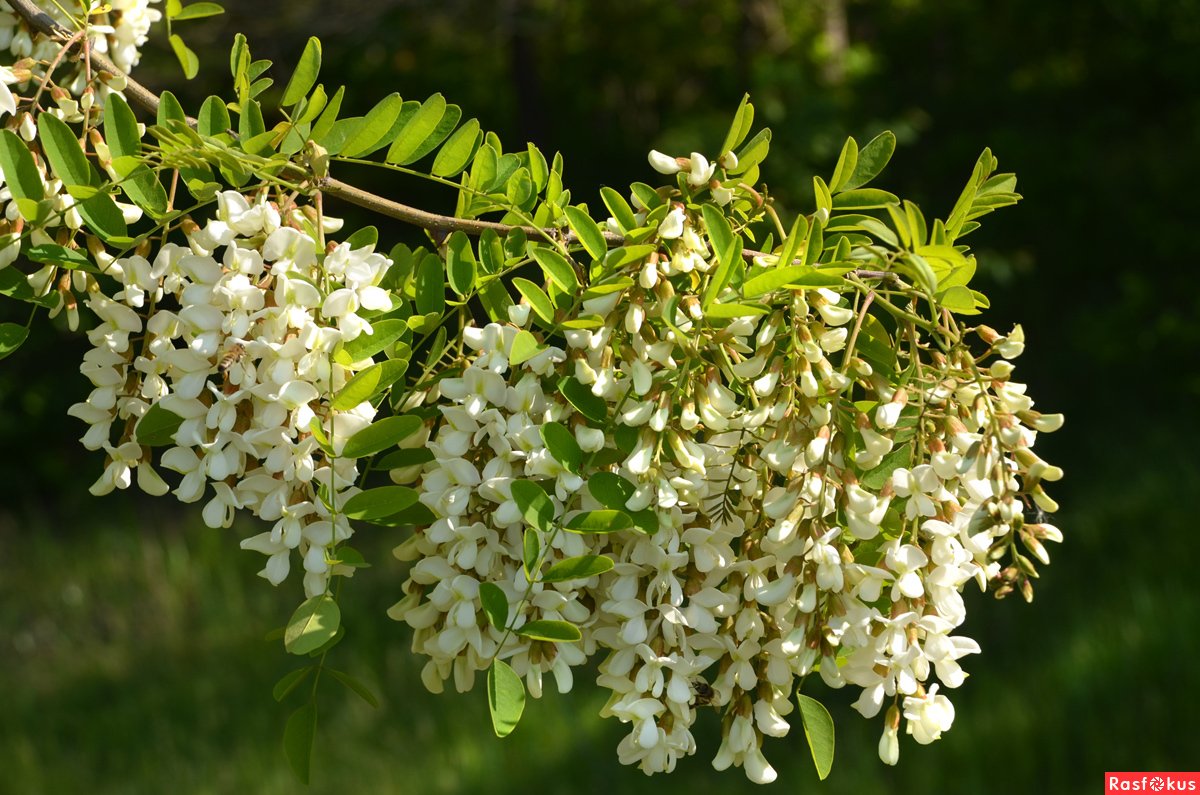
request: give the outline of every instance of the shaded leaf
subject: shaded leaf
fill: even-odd
[[[294,773],[303,784],[308,785],[310,778],[312,753],[315,742],[317,723],[317,711],[316,704],[310,701],[293,712],[286,723],[283,740],[285,755]]]
[[[303,682],[314,670],[312,666],[307,666],[292,671],[280,678],[273,687],[272,695],[277,702],[281,702]]]
[[[496,736],[502,738],[508,736],[515,729],[521,718],[525,704],[525,692],[522,680],[506,662],[495,659],[488,671],[487,685],[489,709]]]
[[[361,698],[368,704],[374,708],[379,708],[379,703],[376,697],[366,685],[355,677],[345,672],[325,666],[324,671],[341,683]]]
[[[390,485],[370,489],[361,492],[348,499],[342,507],[343,514],[348,518],[369,521],[388,517],[399,513],[418,502],[418,494],[414,489],[404,486]]]
[[[820,780],[824,780],[829,775],[833,762],[835,746],[834,724],[831,715],[821,702],[798,692],[797,699],[807,740]]]
[[[548,534],[553,529],[554,511],[554,505],[542,487],[533,481],[523,480],[516,480],[511,485],[511,494],[526,524]]]
[[[575,515],[564,524],[564,529],[577,533],[604,533],[617,532],[630,529],[634,526],[631,517],[623,510],[602,509],[604,510],[585,511]]]
[[[340,625],[340,610],[335,600],[328,594],[321,594],[308,599],[297,608],[289,620],[284,636],[284,645],[289,654],[304,655],[318,648],[334,637]]]
[[[578,627],[570,622],[558,620],[533,620],[516,629],[516,633],[522,636],[537,640],[553,642],[577,642],[583,637]]]
[[[135,440],[141,445],[154,447],[174,444],[173,436],[183,422],[183,418],[166,409],[159,403],[154,403],[138,421],[135,430]]]
[[[342,451],[342,456],[348,458],[362,458],[389,448],[417,432],[423,425],[421,418],[411,415],[399,415],[384,418],[376,421],[355,433],[346,443]]]
[[[503,631],[507,624],[509,607],[507,597],[499,586],[491,582],[482,582],[479,588],[479,595],[482,606],[492,626]]]
[[[0,323],[0,359],[6,358],[18,349],[30,335],[27,327],[12,323]]]
[[[543,582],[557,582],[575,579],[584,579],[601,574],[612,569],[614,565],[613,560],[607,556],[589,555],[566,558],[551,566],[539,580]]]

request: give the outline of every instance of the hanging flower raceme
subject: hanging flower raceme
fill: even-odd
[[[412,564],[403,599],[391,613],[414,628],[413,650],[429,657],[421,679],[436,692],[448,678],[462,691],[502,660],[537,697],[549,672],[561,692],[574,686],[573,669],[594,653],[602,655],[598,683],[613,692],[602,713],[630,725],[617,755],[648,773],[672,770],[679,757],[697,751],[690,728],[708,705],[722,710],[724,739],[713,765],[741,765],[760,784],[776,777],[762,750],[763,740],[790,732],[795,684],[815,673],[827,686],[860,688],[854,708],[867,718],[888,712],[880,756],[889,765],[897,761],[899,715],[918,742],[933,742],[952,724],[954,708],[938,688],[958,688],[967,676],[958,662],[980,646],[955,632],[965,619],[964,586],[1028,589],[1028,561],[1012,547],[1018,537],[1043,560],[1039,537],[1058,538],[1052,526],[1025,523],[1027,506],[1048,507],[1038,484],[1062,475],[1030,452],[1039,430],[1054,430],[1062,419],[1034,412],[1008,360],[1021,352],[1021,328],[1004,337],[980,326],[983,350],[970,351],[963,331],[942,351],[920,339],[937,328],[895,306],[901,321],[886,326],[870,308],[885,300],[868,281],[885,278],[900,286],[899,274],[792,266],[763,257],[736,287],[712,285],[725,265],[715,252],[727,245],[721,216],[670,200],[646,216],[658,219],[655,249],[614,271],[602,271],[569,316],[555,318],[563,338],[530,329],[527,307],[514,307],[509,321],[466,330],[462,375],[441,380],[427,396],[442,416],[429,445],[434,460],[399,477],[417,488],[435,520],[396,551]],[[651,165],[667,174],[704,166],[706,180],[681,183],[696,189],[712,176],[698,154],[686,162],[651,153]],[[902,358],[885,353],[909,336],[915,347]],[[565,621],[577,628],[577,638],[546,630]]]

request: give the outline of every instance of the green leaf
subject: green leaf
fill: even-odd
[[[431,172],[434,176],[451,177],[461,172],[471,161],[480,145],[482,138],[479,122],[475,119],[470,119],[452,135],[435,157]]]
[[[120,188],[135,204],[155,217],[161,217],[166,211],[168,198],[165,191],[154,172],[140,162],[141,144],[136,118],[126,102],[120,94],[113,92],[106,97],[103,123],[105,138],[114,160],[113,166],[121,175]],[[133,167],[127,170],[117,164],[124,157],[135,158]]]
[[[110,92],[106,98],[103,123],[105,140],[114,159],[123,156],[137,156],[142,152],[136,117],[121,94]]]
[[[323,670],[345,686],[361,698],[368,704],[374,708],[379,708],[379,701],[366,685],[356,678],[345,672],[326,666]]]
[[[801,266],[787,266],[773,269],[747,280],[743,285],[743,295],[747,298],[753,298],[773,291],[793,282],[802,276],[816,272],[814,268]]]
[[[654,188],[644,183],[637,182],[631,185],[631,192],[649,212],[666,203],[665,199],[657,193]]]
[[[45,188],[34,160],[25,143],[11,129],[0,130],[0,166],[6,183],[15,198],[41,202],[45,197]]]
[[[29,329],[24,326],[12,323],[0,323],[0,359],[6,358],[19,348],[29,336]]]
[[[449,283],[452,290],[460,296],[466,296],[475,286],[476,260],[471,241],[465,232],[460,230],[453,233],[447,242],[446,259],[446,267]]]
[[[415,301],[418,312],[422,314],[434,314],[441,315],[445,308],[445,279],[444,264],[441,258],[434,254],[427,252],[421,261],[417,269],[415,287]]]
[[[502,738],[508,736],[518,725],[524,709],[526,696],[522,680],[506,662],[495,658],[488,672],[487,685],[489,709],[496,736]]]
[[[890,131],[884,131],[859,150],[857,161],[853,171],[846,183],[840,187],[844,190],[851,190],[859,188],[868,183],[881,173],[893,155],[896,145],[895,135]]]
[[[66,186],[95,186],[100,182],[88,162],[74,131],[59,118],[49,113],[38,114],[38,125],[39,137],[48,160],[55,173]]]
[[[834,196],[832,201],[834,209],[864,209],[883,208],[890,204],[899,204],[899,198],[890,192],[877,189],[867,188],[849,190]]]
[[[811,267],[817,264],[824,249],[824,236],[822,223],[819,220],[814,222],[810,229],[806,244],[803,262],[804,266]]]
[[[636,217],[628,203],[622,195],[610,187],[605,186],[600,189],[601,198],[621,229],[624,234],[637,227]]]
[[[834,725],[831,715],[821,702],[798,692],[797,699],[807,740],[820,780],[827,778],[833,763],[835,744]]]
[[[332,456],[334,455],[331,445],[324,431],[320,418],[314,416],[310,421],[308,429],[320,447],[327,455]]]
[[[492,626],[502,631],[507,625],[509,609],[507,597],[501,588],[493,582],[482,582],[479,587],[479,595],[482,606]]]
[[[745,139],[753,125],[754,111],[753,105],[749,103],[749,96],[747,92],[743,97],[736,111],[729,130],[719,151],[719,155],[723,155],[739,146]]]
[[[511,485],[511,494],[526,523],[532,527],[547,533],[552,531],[555,511],[553,503],[542,487],[533,481],[523,480],[515,480]]]
[[[420,145],[399,164],[406,165],[416,162],[438,148],[457,127],[462,115],[461,107],[453,104],[447,104],[440,120],[432,132],[426,136],[424,142]]]
[[[553,304],[549,298],[539,286],[526,279],[518,277],[512,280],[513,284],[526,300],[537,315],[549,325],[553,324],[555,312]]]
[[[596,223],[587,213],[575,206],[566,206],[564,211],[571,229],[577,236],[587,252],[595,260],[603,260],[607,250],[607,243],[600,228]]]
[[[407,370],[408,362],[401,360],[390,360],[370,366],[350,379],[335,396],[330,407],[336,411],[348,411],[363,402],[374,398],[402,377]]]
[[[96,273],[101,272],[90,259],[79,251],[55,244],[49,243],[44,243],[28,247],[25,254],[30,260],[46,264],[55,264],[67,269],[76,269]]]
[[[527,145],[528,165],[531,179],[537,192],[542,191],[548,183],[549,179],[549,168],[545,156],[532,142]]]
[[[361,568],[370,568],[371,566],[359,551],[345,544],[337,546],[336,553],[336,559],[330,563],[334,563],[356,569]]]
[[[506,194],[507,201],[514,206],[527,209],[530,205],[535,193],[535,188],[527,167],[520,167],[507,179]]]
[[[183,7],[172,19],[172,21],[183,21],[208,17],[219,15],[225,13],[225,8],[214,2],[199,2]]]
[[[961,314],[978,314],[975,304],[975,300],[971,290],[964,286],[955,285],[950,287],[939,296],[939,303],[945,308],[954,313]]]
[[[581,640],[582,635],[578,627],[570,622],[558,620],[532,620],[516,629],[516,634],[533,639],[552,642],[577,642]]]
[[[353,340],[343,345],[342,350],[342,355],[337,357],[347,363],[351,363],[365,360],[386,349],[400,338],[407,331],[407,324],[402,320],[389,318],[372,322],[373,334],[361,334]]]
[[[897,446],[883,458],[880,464],[871,470],[863,474],[859,481],[864,488],[880,490],[896,469],[909,467],[911,463],[912,451],[911,445],[904,444]]]
[[[380,471],[385,471],[419,465],[434,460],[434,452],[425,446],[418,448],[402,448],[390,453],[375,463],[374,468]]]
[[[183,421],[183,418],[167,410],[159,403],[155,403],[149,409],[139,420],[135,428],[135,439],[138,444],[152,447],[169,445],[174,444],[173,436]]]
[[[836,193],[840,191],[844,185],[850,181],[858,162],[859,150],[857,143],[853,137],[848,137],[842,150],[829,185],[831,192]]]
[[[401,112],[403,101],[398,93],[392,93],[375,105],[368,113],[357,127],[354,132],[340,148],[340,154],[346,157],[357,158],[367,156],[384,144],[389,133]]]
[[[183,70],[186,79],[190,80],[194,78],[198,72],[199,68],[199,60],[195,53],[184,43],[181,37],[176,34],[169,35],[169,42]]]
[[[425,101],[403,127],[389,149],[385,159],[388,163],[403,164],[414,162],[419,156],[413,156],[422,149],[428,138],[436,132],[446,111],[447,104],[442,94],[436,93]]]
[[[100,184],[99,178],[88,162],[74,132],[63,122],[52,114],[39,114],[38,123],[39,137],[54,173],[68,186],[96,187]],[[127,230],[123,215],[110,196],[105,193],[98,193],[76,205],[81,217],[92,230],[105,239],[126,236]]]
[[[157,124],[164,127],[170,120],[178,121],[186,124],[187,119],[186,114],[178,100],[171,91],[164,91],[160,96],[160,102],[157,114]]]
[[[219,96],[209,96],[202,105],[197,118],[197,129],[201,135],[216,136],[229,130],[231,126],[229,114],[224,102]]]
[[[747,171],[761,163],[768,153],[771,139],[771,130],[763,129],[748,142],[737,155],[738,163],[736,167],[728,170],[730,174],[739,174]]]
[[[557,422],[545,422],[539,429],[540,435],[545,445],[555,460],[571,473],[579,474],[583,461],[583,453],[571,431],[564,424]]]
[[[541,551],[541,544],[537,530],[531,527],[526,527],[523,532],[523,569],[527,581],[532,582],[536,580],[536,571],[539,564],[539,558]]]
[[[565,559],[551,566],[540,579],[541,582],[558,582],[576,579],[584,579],[604,573],[612,569],[614,565],[613,559],[605,556],[591,555],[585,555]]]
[[[567,521],[563,528],[576,533],[609,533],[632,529],[634,525],[630,515],[622,510],[602,509],[604,510],[587,511],[577,514]]]
[[[635,494],[636,486],[625,478],[617,474],[609,472],[597,472],[588,479],[587,484],[590,493],[601,505],[613,510],[624,511],[626,503]]]
[[[360,458],[372,455],[388,448],[416,433],[423,425],[421,418],[411,415],[399,415],[384,418],[376,421],[352,435],[343,448],[342,456],[348,458]]]
[[[313,666],[308,666],[292,671],[280,678],[274,686],[272,691],[273,697],[277,702],[281,702],[303,682],[313,671]]]
[[[342,508],[342,512],[347,518],[368,521],[389,517],[399,513],[418,502],[418,493],[412,488],[394,485],[390,485],[370,489],[360,492],[346,501]]]
[[[576,410],[597,427],[603,426],[607,420],[607,403],[601,398],[593,394],[590,389],[585,386],[573,377],[565,377],[558,382],[559,391]]]
[[[769,310],[765,306],[734,303],[717,303],[705,310],[705,317],[711,319],[727,319],[768,314]]]
[[[281,107],[288,107],[296,105],[305,97],[316,82],[320,70],[322,57],[322,48],[319,39],[315,37],[310,37],[301,56],[300,60],[285,89],[281,102]]]
[[[284,645],[289,654],[304,655],[320,647],[334,636],[340,624],[340,610],[335,600],[328,594],[321,594],[308,599],[297,608],[289,620],[284,636]]]
[[[324,109],[312,128],[311,138],[318,143],[326,138],[337,120],[345,92],[345,86],[341,86],[327,103]]]
[[[580,289],[580,284],[575,270],[569,261],[555,250],[540,246],[535,246],[532,242],[529,246],[529,253],[542,269],[547,278],[568,294],[576,294]]]
[[[920,287],[930,296],[935,295],[938,288],[938,277],[926,259],[920,255],[913,253],[906,253],[898,264],[903,265],[903,269],[914,277]]]
[[[728,221],[720,209],[710,204],[703,204],[702,212],[710,241],[719,263],[703,295],[701,303],[703,309],[708,309],[731,278],[734,266],[740,260],[742,244],[741,238],[734,235]]]
[[[307,786],[310,779],[311,765],[317,725],[317,710],[315,702],[310,701],[293,712],[289,718],[285,728],[283,740],[285,755],[294,773],[301,782]]]
[[[513,340],[509,357],[509,365],[516,366],[536,356],[544,349],[530,332],[523,329],[518,331]]]

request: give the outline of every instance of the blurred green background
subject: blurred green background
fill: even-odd
[[[1200,377],[1195,192],[1200,134],[1200,4],[1183,0],[1016,0],[987,4],[962,0],[613,0],[237,1],[226,16],[180,29],[206,64],[198,80],[183,82],[159,32],[137,74],[152,87],[174,89],[190,108],[226,85],[226,51],[235,31],[247,32],[256,56],[277,60],[281,82],[310,33],[325,41],[325,73],[351,84],[351,109],[361,112],[391,90],[416,99],[439,90],[516,149],[527,139],[566,156],[568,187],[597,207],[597,187],[650,178],[645,152],[714,151],[744,90],[775,135],[763,178],[788,209],[807,211],[812,173],[830,174],[843,138],[893,129],[902,143],[879,185],[919,202],[928,215],[945,215],[985,144],[1018,176],[1025,202],[991,215],[969,240],[980,257],[980,286],[993,297],[990,325],[1024,324],[1030,347],[1017,366],[1041,409],[1067,413],[1065,429],[1038,442],[1042,456],[1066,468],[1056,521],[1066,536],[1030,605],[972,594],[966,632],[984,646],[957,694],[955,728],[931,747],[904,742],[898,768],[883,767],[874,753],[881,722],[861,720],[844,691],[829,697],[839,733],[834,775],[818,786],[801,733],[767,743],[783,789],[827,792],[1096,793],[1105,770],[1194,770],[1200,768],[1200,592],[1196,573]],[[76,443],[81,428],[64,410],[87,392],[74,368],[83,347],[58,327],[40,320],[34,340],[0,368],[0,475],[9,486],[0,511],[0,676],[7,702],[0,714],[0,793],[297,792],[279,747],[288,708],[271,700],[270,687],[291,666],[279,646],[261,638],[285,620],[300,595],[255,578],[260,556],[236,549],[251,527],[208,531],[192,509],[126,494],[95,501],[85,491],[102,464]],[[352,636],[330,659],[368,682],[383,702],[376,711],[332,684],[324,689],[313,793],[738,792],[754,789],[739,772],[712,772],[718,727],[715,713],[698,724],[699,751],[669,777],[647,778],[614,759],[623,726],[594,717],[604,699],[580,675],[578,692],[532,703],[519,730],[504,743],[491,737],[483,694],[431,696],[422,689],[406,631],[382,615],[398,594],[400,576],[386,531],[363,529],[356,545],[378,564],[350,582],[343,609]],[[376,173],[336,174],[402,201],[449,210],[453,197]]]

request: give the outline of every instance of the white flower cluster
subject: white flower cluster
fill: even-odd
[[[11,53],[13,65],[0,66],[0,117],[11,116],[7,123],[26,143],[35,144],[38,132],[32,111],[18,112],[18,103],[9,86],[36,87],[45,77],[45,64],[54,61],[62,45],[42,35],[32,33],[6,2],[0,1],[0,50]],[[128,72],[140,59],[138,47],[146,41],[150,27],[161,18],[161,11],[151,7],[158,0],[113,0],[108,11],[92,17],[90,45],[95,51],[108,53],[120,68]],[[88,86],[86,69],[59,63],[53,86],[44,96],[45,111],[70,124],[77,124],[89,117],[94,124],[100,120],[105,92],[125,89],[125,76],[93,74],[93,83]],[[33,233],[34,244],[52,242],[52,230],[64,226],[75,232],[83,226],[74,198],[64,188],[61,181],[47,174],[44,158],[35,159],[45,190],[45,199],[52,201],[52,213]],[[0,226],[0,270],[12,263],[20,249],[15,244],[27,222],[21,217],[11,191],[0,174],[0,207],[4,208]],[[66,309],[73,331],[78,325],[77,304],[70,288],[85,290],[86,276],[78,272],[59,288],[62,299],[52,311],[51,317]],[[29,278],[38,295],[46,295],[52,288],[51,280],[57,269],[51,264]],[[39,8],[64,25],[70,21],[59,3],[39,2]],[[141,211],[131,204],[118,203],[128,224],[141,218]],[[111,163],[104,163],[114,181],[121,178],[111,167]],[[98,134],[93,130],[93,142]]]
[[[87,448],[107,453],[106,469],[90,490],[98,495],[129,486],[135,471],[139,488],[161,496],[170,489],[152,466],[151,449],[137,442],[137,424],[156,407],[182,419],[159,463],[183,477],[173,492],[183,503],[207,499],[202,516],[209,527],[229,527],[240,508],[273,523],[271,530],[243,541],[241,546],[270,556],[261,574],[275,585],[287,578],[294,553],[302,558],[306,594],[323,594],[332,575],[350,572],[332,563],[330,547],[350,537],[352,528],[343,514],[330,509],[356,493],[357,461],[338,455],[349,438],[372,422],[376,409],[367,401],[346,412],[331,411],[328,398],[369,361],[346,365],[333,361],[335,347],[374,330],[361,311],[391,309],[391,301],[379,285],[392,261],[368,248],[336,247],[320,258],[311,227],[299,210],[282,219],[275,204],[229,192],[219,194],[216,218],[187,235],[187,246],[165,243],[154,257],[97,258],[104,271],[118,280],[122,288],[110,297],[92,280],[84,302],[101,321],[87,333],[92,347],[80,369],[95,387],[86,401],[71,406],[70,413],[90,426],[82,441]],[[333,450],[324,452],[311,430],[316,419]]]
[[[420,499],[438,519],[396,550],[398,558],[415,561],[393,615],[415,628],[413,649],[429,657],[421,678],[436,693],[449,677],[463,691],[494,657],[506,660],[538,697],[546,671],[564,692],[573,686],[572,668],[602,649],[599,683],[613,692],[603,712],[631,726],[618,748],[619,759],[648,773],[672,770],[680,756],[696,752],[691,726],[706,703],[723,709],[723,741],[712,764],[719,769],[741,764],[752,781],[768,783],[777,775],[762,753],[763,737],[787,734],[796,680],[815,672],[831,688],[851,683],[863,690],[854,707],[870,718],[891,702],[879,751],[885,763],[897,762],[900,714],[916,742],[933,742],[953,723],[953,707],[930,678],[951,689],[965,680],[958,660],[980,647],[954,631],[966,619],[961,590],[968,581],[1008,588],[1025,582],[1027,561],[1002,570],[999,560],[1017,534],[1044,561],[1043,541],[1061,538],[1051,525],[1024,525],[1021,495],[1030,493],[1047,511],[1054,508],[1037,483],[1062,476],[1030,452],[1038,430],[1056,429],[1062,417],[1037,414],[1003,358],[980,373],[969,353],[936,357],[902,388],[845,348],[858,310],[832,289],[778,291],[775,313],[723,319],[705,317],[693,276],[713,266],[698,219],[677,205],[659,224],[662,250],[608,280],[620,288],[585,294],[578,316],[602,319],[597,328],[566,330],[566,349],[547,347],[517,366],[510,365],[513,340],[528,320],[528,306],[515,307],[507,324],[466,331],[470,350],[462,376],[440,381],[441,424],[429,445],[435,461],[397,480],[419,479]],[[550,533],[549,563],[584,554],[609,556],[613,570],[584,580],[528,583],[523,568],[523,519],[511,489],[515,480],[537,480],[548,490],[561,523],[586,510],[621,508],[639,527],[610,534]],[[534,641],[490,626],[481,606],[480,584],[491,582],[504,590],[515,627],[539,619],[571,621],[583,631],[580,643]],[[549,421],[567,425],[586,461],[582,469],[552,455],[538,430]],[[1023,345],[1019,330],[1005,339],[991,332],[993,350],[1010,359]],[[580,406],[577,390],[604,407],[605,422]],[[621,505],[605,503],[601,481],[621,493]]]
[[[128,73],[140,60],[140,48],[147,40],[151,27],[162,19],[162,12],[155,7],[159,0],[108,0],[102,3],[97,0],[91,4],[89,39],[90,46],[94,51],[107,54],[122,71]],[[9,51],[15,59],[31,58],[35,61],[48,62],[55,58],[61,45],[31,30],[13,11],[10,5],[0,0],[0,49]],[[57,22],[70,28],[72,19],[64,12],[64,7],[77,4],[62,4],[46,0],[35,0],[38,7]],[[71,68],[71,79],[56,81],[73,94],[80,95],[86,86],[86,72],[81,66]],[[107,12],[102,10],[101,6],[108,6]]]

